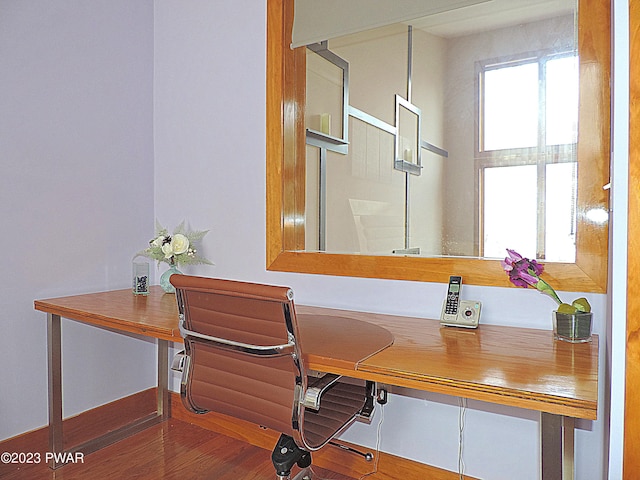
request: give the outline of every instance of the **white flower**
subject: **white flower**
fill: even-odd
[[[173,254],[178,255],[184,253],[188,250],[189,246],[189,242],[188,238],[184,235],[179,233],[173,235],[170,243]]]
[[[174,253],[172,249],[171,243],[167,243],[163,245],[162,245],[161,249],[165,256],[165,259],[168,259],[172,257]]]
[[[159,236],[151,242],[151,246],[156,247],[161,247],[163,246],[164,238],[166,238],[162,235]]]
[[[174,265],[185,265],[208,264],[213,264],[205,258],[197,255],[194,246],[196,242],[202,240],[207,231],[197,231],[187,232],[184,227],[184,222],[174,229],[175,234],[169,234],[167,229],[156,222],[156,229],[155,236],[149,242],[148,248],[138,253],[139,254],[155,260],[159,263],[164,262]]]

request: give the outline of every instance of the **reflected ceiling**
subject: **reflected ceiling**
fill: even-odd
[[[576,0],[493,0],[488,2],[425,17],[410,22],[414,28],[422,29],[440,37],[454,37],[482,31],[491,30],[518,23],[526,23],[575,12]]]

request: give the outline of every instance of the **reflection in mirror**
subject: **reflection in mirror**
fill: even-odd
[[[610,29],[611,5],[609,0],[579,0],[577,33],[570,11],[554,19],[574,32],[555,39],[550,47],[533,38],[533,26],[542,24],[549,16],[534,17],[516,27],[528,53],[542,52],[533,63],[516,52],[497,51],[499,33],[509,29],[501,22],[476,45],[474,29],[456,37],[452,27],[488,26],[487,20],[502,22],[518,7],[549,9],[565,0],[464,1],[472,6],[445,13],[452,21],[442,22],[442,13],[428,18],[384,27],[389,34],[376,40],[363,35],[359,44],[350,36],[317,44],[337,57],[329,61],[335,67],[343,60],[341,112],[339,71],[316,73],[333,95],[332,103],[307,103],[307,59],[318,52],[304,47],[291,48],[294,0],[267,0],[267,251],[266,262],[268,270],[437,282],[446,282],[452,273],[463,275],[466,284],[509,286],[499,261],[485,258],[496,239],[525,227],[515,225],[535,203],[535,220],[523,222],[533,233],[528,244],[509,245],[531,256],[545,256],[545,276],[561,291],[606,292],[608,239],[608,191],[602,187],[609,182]],[[404,158],[396,147],[395,95],[408,99],[421,111],[419,175],[395,168]],[[508,107],[517,112],[535,108],[517,96],[518,103],[497,104],[493,99],[502,82],[517,83],[520,90],[526,90],[528,81],[510,74],[535,70],[546,87],[533,124],[515,122]],[[559,99],[575,103],[575,95],[564,94],[565,79],[570,79],[576,38],[579,52],[579,83],[578,142],[575,146],[575,113],[565,116],[570,109]],[[472,79],[463,78],[463,71],[447,67],[457,58],[467,58],[475,47],[485,52],[473,59]],[[365,59],[353,60],[348,55],[367,41],[371,46]],[[482,16],[480,6],[501,5],[502,11]],[[404,248],[407,237],[412,248],[420,248],[420,253],[391,254]],[[513,212],[497,211],[491,205],[514,206]],[[452,78],[467,84],[466,93],[453,85]],[[420,51],[424,61],[406,60],[410,52],[415,57]],[[341,216],[319,214],[322,210],[343,212]],[[335,1],[338,8],[349,8],[353,3]],[[377,195],[371,197],[368,182],[376,185]],[[548,227],[553,222],[561,222],[565,230]],[[522,179],[536,170],[534,182]],[[568,258],[566,262],[546,262],[551,258]],[[433,0],[444,8],[452,2]],[[474,8],[477,16],[462,18]],[[568,183],[577,176],[577,190]],[[444,95],[455,87],[459,95]],[[295,0],[313,6],[320,2]],[[370,89],[380,98],[367,96]],[[425,37],[433,44],[424,48]],[[537,138],[530,136],[535,124]],[[416,162],[413,151],[406,156]]]
[[[307,149],[305,246],[308,251],[386,255],[457,256],[504,257],[505,248],[513,248],[526,255],[549,261],[576,262],[578,75],[575,0],[515,3],[511,0],[494,1],[330,39],[308,48],[306,103]],[[349,138],[337,150],[334,137]],[[318,140],[317,130],[327,134],[325,141]]]

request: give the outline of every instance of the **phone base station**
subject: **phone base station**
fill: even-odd
[[[468,300],[460,300],[457,315],[444,315],[441,319],[440,324],[444,326],[448,326],[468,328],[476,328],[478,327],[481,310],[481,302]]]

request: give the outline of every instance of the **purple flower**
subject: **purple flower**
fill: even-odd
[[[512,269],[509,273],[510,280],[514,285],[526,288],[529,286],[535,287],[539,280],[538,277],[532,275],[528,273],[528,269],[524,266],[516,264],[515,268]]]
[[[535,261],[523,257],[513,250],[507,249],[509,256],[504,259],[501,263],[504,270],[508,273],[510,280],[514,285],[525,288],[531,286],[535,288],[540,280],[539,277],[543,271],[543,266]]]
[[[543,265],[533,260],[529,260],[513,250],[507,249],[508,256],[501,263],[503,268],[508,275],[510,280],[514,285],[525,288],[530,286],[536,289],[541,293],[548,295],[559,305],[558,310],[563,309],[563,313],[579,312],[591,312],[591,307],[588,301],[584,298],[577,299],[570,305],[563,303],[553,288],[547,282],[540,278],[544,270]]]
[[[509,276],[510,281],[515,285],[523,288],[532,287],[550,296],[558,303],[562,303],[553,288],[540,278],[544,270],[543,265],[537,262],[523,257],[514,250],[507,249],[508,255],[501,263],[505,271]]]

